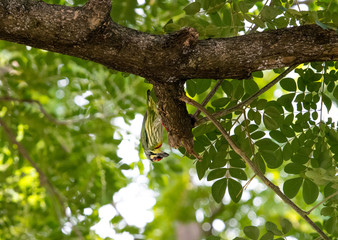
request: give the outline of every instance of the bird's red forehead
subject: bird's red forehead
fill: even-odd
[[[161,160],[163,158],[161,157],[154,157],[153,160],[155,162],[157,162]]]

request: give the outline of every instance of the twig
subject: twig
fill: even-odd
[[[249,185],[256,176],[256,174],[254,174],[245,184],[242,188],[240,192],[236,195],[236,199],[240,194],[242,192],[244,191],[242,190],[246,190]]]
[[[306,221],[311,225],[311,227],[325,239],[330,240],[328,236],[307,216],[306,212],[301,209],[293,202],[286,196],[281,192],[279,188],[266,178],[253,162],[246,156],[245,152],[241,150],[213,115],[210,114],[205,108],[195,101],[191,99],[186,96],[181,96],[181,100],[201,110],[208,118],[218,129],[236,153],[243,158],[243,159],[247,164],[261,180],[279,196],[284,202],[290,206]]]
[[[255,163],[256,165],[257,163],[255,152],[255,148],[252,141],[250,132],[249,131],[245,109],[243,109],[242,112],[244,116],[245,126],[249,142],[252,153]],[[241,192],[248,187],[252,180],[255,178],[256,174],[254,174],[254,176],[250,178],[248,182],[243,186],[241,190],[237,195],[236,197],[238,197]]]
[[[242,102],[230,108],[222,110],[212,115],[214,118],[218,118],[226,115],[242,108],[248,105],[254,101],[259,96],[267,91],[273,86],[277,83],[289,73],[293,70],[298,66],[298,64],[294,64],[289,67],[283,72],[273,80],[258,91],[254,94]],[[200,119],[195,123],[195,127],[196,126],[200,125],[208,121],[211,121],[206,117]]]
[[[252,24],[249,29],[248,31],[249,33],[247,34],[251,34],[255,32],[257,32],[255,31],[259,28],[258,27],[256,24]],[[270,1],[268,0],[267,0],[264,5],[262,9],[257,16],[257,18],[260,18],[260,16],[262,12],[266,7],[268,2]],[[272,2],[274,1],[271,1],[270,4],[270,5],[274,4]]]
[[[217,90],[221,85],[223,81],[223,79],[219,80],[218,80],[214,87],[209,93],[206,97],[202,102],[201,105],[204,106],[205,106],[216,92]],[[194,113],[192,117],[194,118],[192,119],[197,119],[197,118],[199,115],[201,111],[198,108],[195,113]]]
[[[299,12],[301,12],[301,10],[299,4],[297,0],[295,0],[296,2],[296,4],[298,8]]]
[[[308,215],[316,208],[320,205],[328,200],[333,197],[337,195],[338,193],[338,192],[336,192],[331,195],[322,200],[322,201],[313,207],[313,208],[306,212],[307,216]]]
[[[18,151],[32,166],[37,172],[39,176],[40,184],[46,188],[48,190],[49,190],[53,197],[54,195],[58,201],[64,215],[66,215],[66,205],[62,198],[62,197],[49,180],[47,176],[44,173],[33,160],[30,156],[26,149],[17,141],[15,135],[5,123],[1,117],[0,119],[0,126],[1,126],[8,137],[11,143],[16,145],[18,149]],[[81,233],[77,228],[75,225],[73,225],[69,216],[66,216],[68,221],[72,224],[72,228],[77,235],[78,235],[79,239],[84,239]]]
[[[320,122],[322,122],[323,110],[323,102],[324,86],[324,80],[323,78],[321,85],[322,83],[321,90],[321,94],[322,98],[321,96],[320,111]],[[323,73],[323,77],[326,71],[326,65],[324,62]]]

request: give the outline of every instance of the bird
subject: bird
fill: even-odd
[[[147,92],[147,109],[144,115],[142,126],[141,135],[141,143],[147,158],[153,162],[157,162],[164,158],[169,156],[169,154],[160,150],[163,142],[163,128],[161,120],[156,104],[154,100],[150,94],[150,89]]]

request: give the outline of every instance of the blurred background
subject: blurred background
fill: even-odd
[[[275,223],[279,228],[292,225],[287,239],[307,239],[313,230],[297,214],[255,177],[243,191],[241,199],[234,203],[227,191],[218,204],[213,198],[211,187],[214,182],[196,170],[196,161],[164,143],[163,149],[171,155],[157,163],[152,163],[144,156],[139,142],[143,115],[146,109],[146,90],[153,88],[145,79],[130,74],[113,71],[95,63],[0,40],[0,116],[48,179],[54,189],[45,188],[40,184],[38,171],[19,153],[17,147],[9,142],[6,132],[0,130],[0,239],[113,239],[120,240],[139,239],[165,240],[233,239],[243,235],[244,226],[258,226],[264,229],[267,223]],[[162,34],[188,26],[196,28],[200,34],[200,38],[240,36],[252,30],[272,29],[296,25],[305,19],[297,15],[306,11],[308,22],[315,21],[323,15],[313,13],[329,6],[338,6],[334,1],[274,1],[279,12],[260,11],[271,1],[244,1],[200,0],[197,12],[192,0],[131,0],[117,1],[113,0],[112,17],[119,24],[149,33]],[[186,85],[188,94],[200,103],[217,82],[212,80],[189,80]],[[280,188],[289,174],[280,167],[267,170],[266,176]],[[254,81],[261,87],[278,75],[274,70],[254,74]],[[261,97],[268,100],[276,99],[286,92],[277,85]],[[48,0],[44,2],[72,6],[82,6],[85,0]],[[255,174],[243,166],[245,176],[235,180],[243,186]],[[300,192],[293,200],[304,210],[310,209]],[[320,210],[316,209],[310,214],[313,221],[322,221]],[[323,110],[323,119],[338,115],[332,111],[329,115]],[[217,91],[215,99],[224,97],[224,91]],[[297,74],[293,72],[288,77],[297,78]],[[325,195],[319,194],[318,203]],[[194,109],[189,106],[188,111],[193,113]],[[250,22],[247,16],[254,16]],[[218,108],[209,104],[210,109]],[[335,102],[332,109],[336,111]]]

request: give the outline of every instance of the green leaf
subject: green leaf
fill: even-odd
[[[324,207],[323,209],[322,207],[320,214],[324,216],[334,216],[335,214],[335,208],[333,207]]]
[[[303,182],[303,178],[299,177],[297,178],[289,179],[284,182],[283,189],[284,194],[289,198],[292,198],[296,196]]]
[[[260,154],[256,154],[256,158],[257,164],[260,170],[263,174],[266,172],[266,168],[265,163],[261,155]]]
[[[205,239],[208,240],[221,240],[221,238],[220,237],[211,235],[212,236],[209,236]]]
[[[191,3],[188,5],[183,9],[186,13],[188,15],[193,15],[200,11],[201,5],[199,2],[195,2]]]
[[[284,146],[283,151],[283,160],[288,160],[292,157],[293,153],[293,151],[292,147],[290,143],[288,143]]]
[[[212,191],[212,195],[214,199],[217,203],[220,203],[222,200],[224,196],[227,186],[227,180],[228,179],[224,178],[217,181],[213,184],[211,189]]]
[[[201,180],[204,176],[206,171],[209,167],[210,163],[210,158],[208,153],[205,153],[203,157],[203,160],[201,161],[197,161],[196,166],[197,174],[199,179]]]
[[[177,24],[173,23],[170,23],[166,24],[163,28],[166,33],[169,33],[177,31],[181,29],[181,26]]]
[[[303,164],[307,163],[310,159],[309,156],[301,153],[297,153],[291,157],[291,161],[298,164]]]
[[[193,97],[196,95],[196,85],[194,81],[192,80],[188,80],[186,83],[187,91],[190,96]]]
[[[246,166],[244,162],[237,154],[232,151],[230,153],[230,161],[229,159],[230,164],[232,167],[245,168]],[[234,156],[236,157],[233,157]]]
[[[238,1],[238,6],[240,10],[244,13],[247,13],[250,8],[253,7],[248,3],[250,2],[241,1],[239,3]]]
[[[265,150],[260,151],[260,152],[264,160],[267,164],[268,167],[272,169],[277,168],[282,165],[283,162],[282,153],[280,150],[273,152],[275,151]]]
[[[278,142],[281,143],[287,142],[287,139],[283,133],[277,130],[273,130],[269,132],[270,136]]]
[[[217,107],[223,107],[229,103],[230,102],[230,98],[228,98],[222,97],[224,98],[220,98],[213,101],[212,100],[212,104],[211,102],[212,106]]]
[[[254,15],[252,16],[253,18],[253,23],[255,23],[258,27],[263,28],[265,28],[265,22],[259,17]],[[262,75],[261,79],[263,77]]]
[[[244,83],[244,88],[246,91],[246,93],[251,94],[252,94],[256,93],[259,89],[258,85],[257,84],[253,79],[248,79],[250,80],[245,80]]]
[[[333,183],[329,183],[325,186],[324,191],[324,197],[327,197],[335,193],[336,191],[337,190],[333,188]]]
[[[328,219],[329,220],[324,221],[324,228],[327,232],[332,234],[337,231],[338,217],[336,216],[334,216]]]
[[[260,239],[261,240],[273,240],[274,236],[274,234],[273,233],[268,231],[268,232],[263,235]]]
[[[200,94],[208,90],[211,85],[212,80],[210,79],[196,79],[195,81],[195,85],[196,93],[199,94]]]
[[[276,18],[279,14],[283,13],[283,11],[279,9],[274,7],[275,6],[266,6],[262,9],[261,14],[262,18],[265,20],[271,20]]]
[[[275,142],[268,138],[264,138],[262,139],[257,141],[256,144],[260,149],[261,150],[265,150],[276,151],[279,147],[279,145],[275,143]]]
[[[230,178],[228,180],[228,188],[229,194],[232,200],[237,203],[241,199],[242,193],[242,185],[238,182]]]
[[[194,137],[198,137],[207,133],[212,132],[217,129],[216,128],[214,125],[215,124],[210,123],[209,124],[205,124],[201,125],[198,126],[193,129],[193,133]]]
[[[211,171],[208,175],[207,180],[209,181],[220,178],[224,177],[226,173],[227,169],[225,168],[219,168],[221,169],[216,169]]]
[[[323,23],[318,20],[316,20],[315,23],[322,28],[326,30],[326,29],[330,29],[331,27],[330,26]]]
[[[336,86],[334,92],[333,91],[333,95],[337,100],[338,98],[338,86]]]
[[[253,226],[248,226],[244,227],[243,231],[245,235],[251,239],[257,240],[259,236],[260,232],[259,234],[259,229],[257,227]]]
[[[280,81],[281,88],[282,87],[284,90],[289,91],[296,91],[297,89],[296,83],[294,79],[292,78],[285,78]]]
[[[283,233],[285,234],[289,232],[292,228],[292,226],[291,222],[287,219],[283,218],[280,223],[282,230]]]
[[[257,125],[260,125],[261,121],[261,113],[260,115],[259,111],[258,111],[254,113],[254,120]]]
[[[247,180],[247,176],[245,172],[241,169],[237,168],[230,168],[229,171],[230,175],[235,178],[242,180]]]
[[[224,92],[225,93],[226,93],[228,97],[232,96],[233,88],[232,84],[228,81],[226,81],[226,80],[222,82],[222,85],[221,85]]]
[[[122,170],[130,170],[131,169],[130,165],[126,164],[122,164],[119,168]]]
[[[283,95],[277,99],[277,102],[281,104],[287,111],[292,112],[293,112],[293,107],[292,102],[295,96],[295,93],[289,93],[291,94],[287,94]]]
[[[318,197],[319,192],[318,187],[317,185],[310,180],[309,179],[305,179],[304,181],[303,188],[303,198],[306,204],[312,204]]]
[[[257,109],[258,110],[262,110],[266,107],[267,101],[266,99],[259,99],[257,102],[257,107],[256,105]]]
[[[283,235],[281,231],[277,228],[276,224],[275,224],[271,222],[267,221],[265,225],[266,229],[266,230],[271,232],[275,235],[279,236]]]
[[[217,26],[222,26],[222,20],[217,12],[214,12],[209,15],[213,24],[215,24]]]
[[[233,98],[237,100],[238,100],[242,97],[244,93],[243,82],[242,80],[233,80],[232,82],[231,80],[231,84],[233,85],[234,92],[233,90]]]
[[[257,131],[251,134],[251,138],[255,140],[258,139],[260,139],[265,136],[265,132],[261,131]]]
[[[227,161],[225,157],[226,155],[227,154],[221,151],[218,151],[215,156],[212,160],[212,162],[210,166],[210,168],[218,168],[222,167],[226,165]]]
[[[287,173],[294,174],[298,174],[304,171],[306,168],[305,166],[297,163],[290,163],[285,166],[284,171]]]
[[[332,104],[332,100],[324,93],[322,93],[322,98],[325,105],[328,111],[330,111]]]
[[[263,71],[256,71],[258,72],[253,72],[252,75],[253,77],[258,78],[263,78],[264,74],[263,75]]]
[[[263,117],[263,122],[265,126],[268,130],[274,130],[278,128],[279,126],[278,121],[280,118],[280,113],[275,107],[271,106],[270,106],[266,108],[265,109]]]

